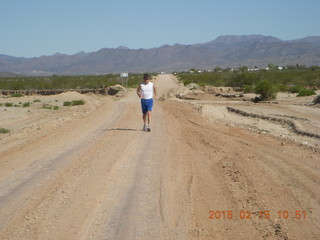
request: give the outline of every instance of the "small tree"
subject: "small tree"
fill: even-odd
[[[264,80],[257,84],[255,89],[256,93],[261,95],[261,99],[264,100],[275,99],[276,97],[277,91],[278,93],[278,88],[270,82],[268,80]]]
[[[269,62],[268,67],[270,70],[278,70],[278,65],[270,63]]]
[[[214,72],[221,72],[223,70],[219,67],[215,67],[214,70]]]
[[[247,66],[243,66],[238,69],[243,72],[244,72],[248,71],[248,67]]]

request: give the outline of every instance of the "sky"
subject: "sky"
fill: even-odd
[[[246,35],[257,34],[276,37],[285,40],[290,40],[302,38],[309,36],[320,36],[320,0],[315,0],[0,0],[0,54],[18,57],[36,57],[58,53],[75,54],[81,51],[88,52],[93,52],[103,48],[116,48],[120,46],[125,46],[131,49],[147,49],[169,44],[191,44],[209,42],[223,35]]]

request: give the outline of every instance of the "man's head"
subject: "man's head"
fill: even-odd
[[[146,80],[150,80],[150,78],[151,78],[149,74],[144,74],[143,78],[146,82]]]

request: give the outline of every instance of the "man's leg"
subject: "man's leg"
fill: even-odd
[[[146,119],[147,121],[146,117],[147,119],[146,104],[145,100],[141,99],[141,106],[143,115],[142,116],[144,124],[143,129],[145,131],[147,130]]]
[[[151,120],[151,111],[148,111],[147,114],[148,126],[150,126]]]
[[[144,126],[146,126],[147,118],[147,113],[143,114],[142,119],[143,117]]]
[[[148,111],[147,114],[147,119],[148,117],[147,121],[148,119],[147,131],[151,131],[150,125],[151,121],[151,111]]]

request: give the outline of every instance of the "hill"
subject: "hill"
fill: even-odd
[[[252,35],[236,36],[231,35],[227,36],[222,36],[210,42],[191,45],[183,45],[179,44],[171,45],[165,45],[157,48],[145,49],[129,49],[125,47],[113,48],[104,48],[95,52],[87,53],[82,52],[72,55],[58,53],[50,56],[43,56],[36,58],[21,58],[3,55],[0,55],[0,72],[12,72],[17,74],[34,75],[68,75],[99,74],[125,72],[166,71],[180,71],[192,68],[212,69],[217,66],[222,67],[237,67],[246,65],[251,66],[265,67],[268,63],[272,63],[280,65],[300,64],[305,65],[320,65],[320,37],[310,37],[289,41],[284,41],[275,37],[258,35]]]

